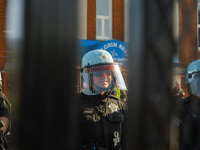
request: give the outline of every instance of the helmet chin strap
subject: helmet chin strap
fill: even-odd
[[[103,95],[103,94],[107,92],[111,92],[112,90],[111,86],[113,85],[111,84],[107,87],[109,88],[102,88],[96,85],[94,85],[94,89],[95,93],[98,93]]]

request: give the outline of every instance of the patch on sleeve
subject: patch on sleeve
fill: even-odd
[[[175,115],[172,115],[172,121],[174,125],[179,126],[182,122],[183,120],[179,117]]]

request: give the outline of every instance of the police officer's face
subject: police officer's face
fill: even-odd
[[[180,86],[180,82],[176,82],[176,87],[179,88]]]
[[[94,74],[93,79],[94,77],[94,84],[100,87],[101,88],[108,88],[108,87],[112,80],[111,72],[109,71],[99,71],[92,73]]]

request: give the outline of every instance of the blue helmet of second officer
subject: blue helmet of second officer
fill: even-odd
[[[199,97],[200,97],[200,59],[195,61],[194,61],[188,65],[187,69],[186,70],[186,80],[185,80],[188,90],[189,94],[192,95]]]
[[[112,91],[115,87],[119,88],[121,90],[127,90],[126,86],[119,67],[118,64],[114,63],[113,59],[109,52],[108,52],[104,50],[101,49],[97,50],[93,50],[85,54],[82,59],[82,65],[81,63],[82,71],[81,75],[82,81],[82,85],[83,93],[87,95],[94,95],[101,94],[103,93]]]

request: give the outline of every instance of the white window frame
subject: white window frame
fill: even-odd
[[[200,1],[198,0],[197,1],[197,38],[198,42],[197,40],[198,46],[198,51],[200,51],[200,48],[199,37],[200,39],[199,34],[200,34],[199,31],[200,30],[199,17],[200,17],[198,12],[200,8]]]
[[[108,40],[112,39],[112,0],[108,0],[109,2],[109,16],[97,15],[97,9],[96,12],[96,40]],[[101,24],[102,30],[101,28],[102,33],[101,31],[102,36],[98,36],[97,33],[97,19],[101,19]],[[106,36],[104,35],[105,31],[105,20],[109,20],[109,36]]]

